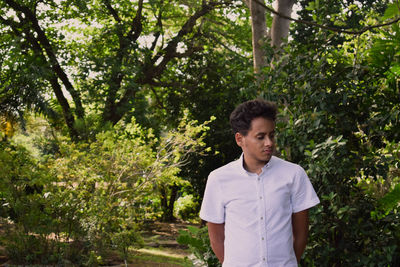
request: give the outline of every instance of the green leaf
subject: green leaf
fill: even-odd
[[[384,16],[381,18],[384,20],[390,19],[395,17],[399,15],[400,14],[400,10],[398,4],[399,3],[393,3],[387,6],[389,7],[385,10]]]
[[[313,2],[308,3],[308,6],[306,8],[306,10],[311,11],[313,11],[315,8],[315,3]]]
[[[392,66],[390,69],[390,71],[396,75],[396,76],[400,76],[400,65],[394,65],[396,66]]]
[[[396,185],[393,190],[388,193],[382,198],[379,201],[379,205],[383,211],[388,212],[390,211],[399,205],[400,201],[400,183]]]

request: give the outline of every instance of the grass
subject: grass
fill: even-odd
[[[164,248],[158,247],[160,248],[153,248],[147,247],[142,249],[132,250],[132,257],[130,257],[130,261],[133,264],[140,264],[140,266],[148,266],[148,267],[152,266],[175,267],[188,267],[192,266],[191,262],[187,258],[187,253],[182,254],[177,252],[177,250],[173,249]]]

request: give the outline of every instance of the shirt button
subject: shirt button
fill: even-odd
[[[262,240],[264,240],[264,237],[262,237]]]
[[[260,181],[260,178],[258,176],[257,180]]]
[[[263,220],[263,217],[259,218],[262,220]]]
[[[265,261],[265,257],[264,256],[263,261]]]
[[[261,195],[259,198],[260,199],[262,199]]]

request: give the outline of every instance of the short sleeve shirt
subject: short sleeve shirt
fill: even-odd
[[[293,247],[293,239],[291,218],[293,213],[305,210],[319,203],[319,200],[308,177],[303,168],[298,165],[273,156],[263,168],[259,175],[247,172],[243,167],[243,154],[239,159],[211,172],[208,179],[200,213],[200,217],[204,220],[213,223],[225,223],[224,260],[223,267],[256,267],[267,266],[271,267],[288,266],[298,266]]]

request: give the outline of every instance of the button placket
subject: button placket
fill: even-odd
[[[267,233],[266,232],[265,207],[266,209],[265,203],[266,197],[265,199],[264,190],[264,186],[263,177],[262,177],[264,172],[262,172],[257,178],[257,184],[260,212],[259,218],[260,232],[261,252],[262,262],[266,262],[267,253],[266,238]]]

